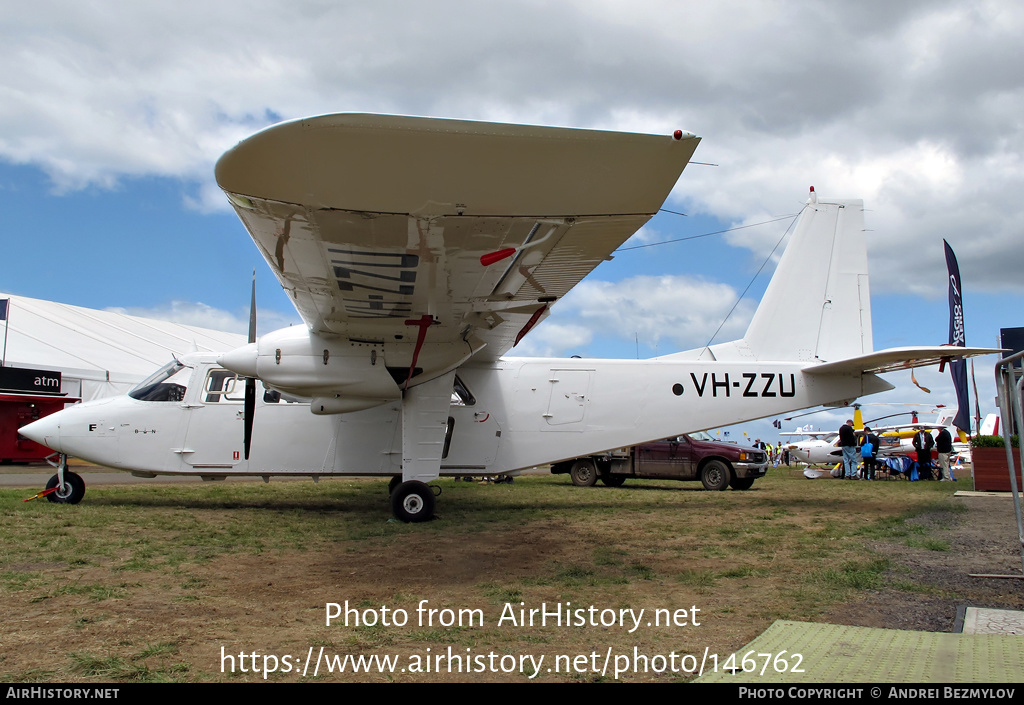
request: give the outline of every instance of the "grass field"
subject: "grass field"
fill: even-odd
[[[0,677],[8,681],[263,680],[241,653],[278,659],[270,680],[310,679],[300,673],[307,655],[394,655],[406,672],[318,672],[317,680],[385,681],[522,680],[613,680],[613,672],[599,666],[618,655],[729,654],[779,619],[816,620],[834,603],[882,585],[912,592],[930,589],[897,572],[868,546],[882,538],[937,552],[949,550],[949,541],[907,519],[940,506],[956,512],[953,483],[807,481],[795,470],[779,469],[747,491],[705,492],[695,483],[632,482],[620,488],[575,488],[564,477],[525,476],[509,486],[442,481],[436,520],[419,526],[391,522],[384,480],[91,487],[80,506],[21,501],[31,492],[0,490]],[[542,606],[588,610],[584,626],[519,624],[519,611]],[[380,623],[384,606],[394,619],[408,615],[403,626],[325,624],[326,603],[346,604]],[[640,661],[617,674],[623,680],[685,680],[688,674],[643,672]],[[441,654],[465,657],[464,667],[449,658],[440,672],[425,672],[426,658]],[[641,626],[617,623],[620,610],[642,610]],[[671,626],[654,624],[655,609],[676,620]],[[235,673],[222,672],[223,655],[234,655]]]

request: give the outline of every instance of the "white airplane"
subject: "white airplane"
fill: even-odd
[[[887,455],[916,454],[913,444],[913,437],[919,429],[934,431],[946,427],[954,439],[958,437],[958,430],[951,424],[958,410],[954,407],[938,410],[936,420],[931,423],[918,422],[883,426],[868,425],[879,438],[880,444],[879,455]],[[811,465],[830,465],[842,461],[842,450],[839,444],[838,431],[801,432],[797,431],[778,434],[788,436],[815,436],[809,440],[788,443],[784,446],[790,451],[791,456],[799,462]],[[954,441],[954,452],[961,453],[969,449],[969,444]],[[863,425],[857,416],[860,426],[857,430],[858,436],[862,431]],[[991,414],[986,419],[986,424],[997,415]]]
[[[818,201],[813,193],[743,340],[647,360],[514,358],[505,356],[568,291],[658,211],[700,140],[686,131],[663,136],[347,113],[288,122],[260,131],[225,154],[215,167],[218,182],[306,324],[263,335],[246,346],[219,356],[197,353],[176,359],[126,396],[75,406],[22,428],[21,433],[65,454],[146,476],[183,473],[218,480],[228,475],[393,476],[392,510],[403,521],[426,521],[434,515],[435,491],[426,484],[442,475],[494,475],[822,404],[845,405],[857,397],[893,388],[876,374],[991,350],[934,346],[873,352],[862,201]],[[77,502],[85,491],[81,478],[61,468],[51,481],[52,501]]]
[[[799,463],[814,464],[834,463],[842,460],[842,451],[838,447],[838,431],[818,431],[816,432],[794,432],[780,433],[779,436],[808,436],[808,440],[793,441],[784,443],[784,448],[790,452],[791,459]],[[833,454],[838,450],[838,456]]]

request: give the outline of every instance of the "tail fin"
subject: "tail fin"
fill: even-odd
[[[986,416],[979,429],[979,435],[999,435],[999,425],[1000,419],[999,414],[991,413]]]
[[[861,200],[819,201],[812,188],[811,195],[795,226],[794,232],[743,339],[668,356],[664,358],[697,358],[707,360],[804,361],[811,364],[857,357],[873,351],[866,248],[863,233],[863,204]]]
[[[866,246],[864,239],[863,200],[826,201],[817,199],[812,189],[811,196],[800,216],[792,237],[744,337],[745,343],[757,360],[800,360],[829,362],[870,353],[873,349]]]
[[[742,340],[669,355],[663,359],[693,359],[727,361],[806,362],[805,372],[817,375],[842,374],[877,374],[922,366],[943,364],[955,359],[1002,352],[998,349],[939,346],[916,346],[873,351],[870,297],[863,219],[863,202],[859,200],[818,200],[812,188],[811,197],[799,217],[792,238]]]

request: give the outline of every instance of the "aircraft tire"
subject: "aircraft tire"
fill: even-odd
[[[400,484],[391,495],[391,503],[394,516],[403,522],[414,523],[429,521],[434,516],[435,498],[433,492],[429,486],[422,482],[413,480]]]
[[[609,473],[603,473],[600,478],[604,485],[610,487],[619,487],[623,485],[626,479],[626,475],[616,475]]]
[[[570,477],[573,485],[583,487],[590,487],[596,484],[598,477],[598,473],[596,465],[592,459],[577,459],[573,464],[570,471]]]
[[[76,504],[80,502],[84,496],[85,492],[85,483],[81,476],[73,472],[64,471],[65,487],[49,494],[46,496],[49,501],[54,503],[69,504]],[[46,489],[50,489],[58,487],[59,479],[55,473],[46,484]]]
[[[730,486],[735,490],[748,490],[754,485],[754,478],[738,478],[734,477],[730,482]]]
[[[731,477],[731,473],[728,467],[722,462],[715,460],[711,460],[702,468],[700,479],[705,489],[711,491],[723,491],[730,485]]]
[[[402,482],[402,475],[394,475],[389,482],[388,487],[389,495],[393,494],[395,490]]]

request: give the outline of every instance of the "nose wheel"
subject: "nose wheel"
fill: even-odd
[[[46,485],[46,490],[40,493],[37,497],[46,496],[49,502],[65,504],[78,504],[84,496],[85,490],[85,481],[77,474],[67,470],[67,455],[62,453],[55,453],[46,458],[46,462],[57,469],[57,473],[49,479]]]
[[[45,486],[47,490],[54,489],[46,495],[47,500],[54,503],[69,504],[78,504],[84,496],[85,490],[85,484],[81,476],[73,472],[65,471],[63,475],[64,481],[62,485],[58,475],[52,476]]]

